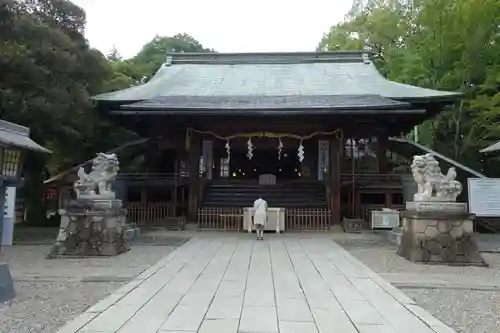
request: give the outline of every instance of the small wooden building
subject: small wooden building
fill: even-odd
[[[164,225],[171,217],[183,216],[203,229],[241,229],[243,207],[251,205],[258,195],[264,197],[272,207],[286,207],[286,229],[324,229],[346,217],[367,219],[371,210],[386,207],[400,208],[403,203],[401,174],[394,168],[388,147],[390,137],[398,136],[443,110],[446,105],[461,97],[459,93],[431,90],[389,81],[380,74],[365,51],[353,52],[250,53],[238,54],[210,53],[193,54],[185,53],[170,54],[155,76],[145,84],[93,97],[97,110],[145,138],[151,138],[149,148],[144,151],[145,163],[141,173],[121,175],[126,184],[125,196],[131,219],[142,225],[153,224]]]

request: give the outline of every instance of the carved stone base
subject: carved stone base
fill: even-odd
[[[407,210],[403,212],[403,220],[401,240],[398,251],[399,255],[413,262],[432,264],[461,265],[474,265],[487,266],[479,252],[473,236],[473,223],[468,214],[466,204],[451,202],[407,202]]]
[[[13,280],[9,270],[8,265],[6,262],[0,262],[0,303],[2,303],[10,300],[15,297],[15,293]]]
[[[60,211],[61,219],[61,224],[58,237],[55,244],[49,253],[48,258],[55,258],[61,256],[86,257],[105,256],[113,256],[128,251],[130,248],[125,237],[126,210],[122,209],[120,200],[94,200],[76,200],[69,205],[67,209]]]

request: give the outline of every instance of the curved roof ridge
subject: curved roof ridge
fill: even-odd
[[[217,53],[213,52],[197,53],[167,53],[165,64],[168,66],[179,64],[273,64],[286,64],[320,62],[364,62],[374,54],[369,51],[360,50],[358,51],[310,52],[263,52],[241,53]]]

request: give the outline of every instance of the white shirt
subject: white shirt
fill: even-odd
[[[258,198],[258,199],[254,201],[254,203],[253,207],[256,209],[254,215],[254,223],[262,224],[265,225],[267,217],[267,203],[264,199],[260,198]]]

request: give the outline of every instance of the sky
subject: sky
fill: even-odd
[[[165,36],[172,36],[178,33],[187,33],[196,39],[207,48],[212,48],[219,52],[263,52],[314,51],[323,34],[329,30],[330,26],[341,21],[351,6],[352,0],[252,0],[248,1],[226,0],[72,0],[76,4],[85,9],[87,16],[86,36],[92,46],[107,54],[115,46],[120,54],[125,58],[133,57],[141,48],[156,35]]]

